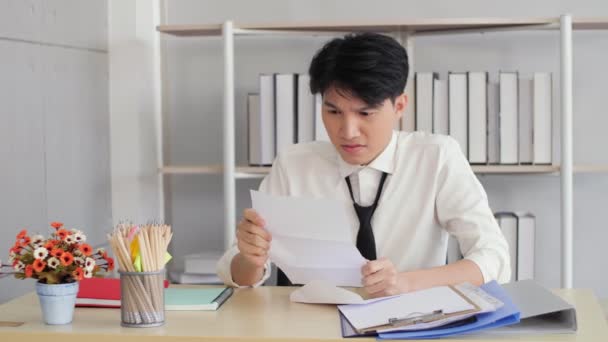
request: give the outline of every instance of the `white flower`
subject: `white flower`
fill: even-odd
[[[76,257],[75,256],[74,261],[78,266],[83,266],[85,264],[85,260],[81,257]]]
[[[88,256],[85,260],[85,269],[91,271],[92,271],[96,264],[94,259],[89,257]]]
[[[83,234],[81,233],[75,233],[77,234],[73,234],[74,241],[78,243],[86,241],[85,240],[85,238]]]
[[[13,264],[12,263],[14,262],[16,255],[16,253],[12,251],[9,254],[9,263]]]
[[[36,235],[32,237],[31,243],[35,245],[42,245],[44,242],[44,237],[41,235]]]
[[[25,264],[24,266],[23,262],[19,261],[14,267],[15,270],[18,271],[23,271],[25,268]]]
[[[39,247],[34,250],[34,256],[37,260],[38,259],[44,260],[48,255],[48,251],[47,249],[43,247]]]
[[[60,265],[60,261],[59,259],[55,257],[51,257],[48,261],[47,264],[50,268],[55,269]]]
[[[91,278],[93,275],[92,271],[87,269],[87,270],[84,271],[84,278]]]
[[[65,240],[67,242],[65,243],[71,244],[75,243],[75,240],[73,235],[68,235],[70,236],[67,236]]]
[[[73,251],[73,255],[76,256],[81,256],[83,255],[81,251],[78,249],[77,249]]]
[[[105,253],[105,249],[103,248],[98,248],[97,250],[97,254],[102,255]]]

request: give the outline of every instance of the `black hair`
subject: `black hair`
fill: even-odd
[[[333,86],[339,91],[347,93],[360,99],[370,106],[378,106],[388,98],[392,101],[403,93],[409,72],[408,57],[405,48],[394,39],[387,36],[375,33],[357,33],[334,39],[325,44],[315,55],[312,60],[309,68],[311,93],[324,93],[327,89]]]

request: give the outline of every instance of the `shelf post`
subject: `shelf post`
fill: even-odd
[[[561,287],[566,288],[572,288],[573,284],[573,170],[572,125],[573,91],[572,93],[573,71],[572,32],[572,19],[571,15],[562,15],[560,19],[561,51],[561,86],[561,167],[561,228],[562,255],[561,264],[562,268],[561,273]]]
[[[224,247],[226,251],[233,243],[236,224],[235,162],[235,110],[234,106],[235,96],[234,92],[235,88],[234,81],[234,36],[233,23],[230,21],[225,21],[222,26],[224,67],[223,130],[223,181],[224,203]]]

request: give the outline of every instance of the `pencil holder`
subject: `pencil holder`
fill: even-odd
[[[153,327],[163,325],[165,319],[164,288],[164,268],[163,270],[148,272],[129,272],[119,271],[121,287],[121,325],[125,327]]]

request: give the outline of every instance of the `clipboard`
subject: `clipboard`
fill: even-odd
[[[472,306],[472,309],[465,310],[447,313],[440,309],[429,312],[419,313],[412,313],[408,315],[400,317],[390,317],[386,323],[381,325],[372,326],[360,329],[354,328],[352,324],[348,323],[355,331],[357,334],[364,335],[375,334],[381,331],[392,329],[397,329],[405,327],[410,327],[424,323],[433,323],[443,321],[447,324],[454,322],[456,318],[459,320],[471,317],[482,311],[481,307],[454,286],[448,285],[449,288]],[[341,314],[344,319],[348,321],[347,317]]]

